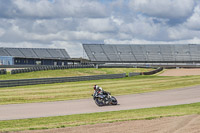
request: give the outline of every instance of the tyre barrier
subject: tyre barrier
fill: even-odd
[[[0,75],[7,74],[7,73],[6,69],[0,69]]]
[[[163,70],[163,69],[164,68],[160,67],[158,68],[155,70],[154,70],[147,72],[143,72],[133,73],[129,73],[129,77],[140,75],[152,75],[157,73]]]
[[[13,80],[0,80],[0,87],[6,87],[23,86],[29,85],[46,84],[58,83],[69,82],[86,81],[91,80],[108,79],[113,79],[122,78],[126,77],[126,73],[121,73],[123,74],[113,74],[101,75],[85,76],[68,77],[51,78],[46,78],[30,79]]]
[[[38,66],[29,68],[21,69],[15,69],[11,70],[11,74],[25,73],[30,72],[38,71],[47,70],[53,70],[64,69],[79,68],[92,68],[95,66],[91,65],[67,65],[65,66]]]
[[[164,68],[160,67],[158,68],[155,70],[154,70],[147,72],[143,72],[142,75],[152,75],[157,73],[163,70],[163,69]]]

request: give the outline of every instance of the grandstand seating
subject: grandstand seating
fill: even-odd
[[[160,47],[160,51],[163,59],[163,61],[169,62],[170,61],[175,61],[174,57],[173,59],[172,50],[172,46],[170,45],[162,45],[162,47]]]
[[[90,46],[90,49],[94,50],[92,52],[91,50],[92,54],[96,60],[103,61],[105,60],[108,61],[108,58],[105,54],[105,53],[102,48],[101,45],[96,46],[94,45],[95,46]]]
[[[117,53],[117,49],[116,49],[109,45],[106,45],[102,47],[103,50],[108,58],[107,62],[108,61],[120,61],[120,58],[118,54]]]
[[[134,56],[130,46],[128,45],[124,46],[121,45],[117,46],[116,45],[117,52],[119,56],[119,57],[123,62],[123,60],[130,61],[135,61],[136,60]]]
[[[22,53],[22,54],[28,58],[37,58],[37,56],[33,50],[32,49],[28,49],[22,48],[24,49],[19,49]]]
[[[60,58],[61,57],[66,58],[64,57],[68,56],[65,50],[63,51],[64,50],[51,49],[47,49],[48,53],[52,56],[50,57],[56,58]]]
[[[23,57],[24,55],[23,54],[19,49],[15,48],[8,48],[10,49],[6,49],[4,50],[8,52],[10,56]]]
[[[147,60],[152,61],[158,61],[162,60],[162,57],[160,47],[159,45],[147,45],[145,46],[146,50],[145,48],[146,52]]]
[[[182,63],[191,62],[200,62],[200,45],[198,44],[160,44],[132,45],[116,45],[106,44],[108,45],[102,44],[83,44],[83,48],[85,49],[86,53],[91,61],[96,62],[142,62],[146,63],[150,62],[154,63],[158,62],[163,63],[167,62],[168,63],[174,63],[178,62]]]
[[[189,45],[190,53],[192,62],[193,61],[200,60],[200,45],[191,45],[193,44]]]
[[[36,54],[37,55],[42,58],[50,58],[51,56],[47,50],[43,49],[35,49],[34,51]]]
[[[5,48],[0,48],[0,56],[9,56],[9,54],[3,49]]]
[[[146,61],[147,60],[146,51],[144,51],[144,47],[140,45],[131,45],[131,49],[136,59],[136,61]]]
[[[70,57],[67,52],[63,49],[58,49],[42,48],[5,48],[1,47],[0,50],[0,56],[11,56],[15,57],[30,58],[49,58],[47,59],[52,58],[50,59],[57,58],[70,58]]]

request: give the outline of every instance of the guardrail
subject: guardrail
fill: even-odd
[[[85,76],[69,77],[50,78],[46,78],[30,79],[13,80],[0,80],[0,87],[6,87],[23,86],[29,85],[44,84],[58,83],[67,82],[72,82],[83,81],[92,80],[107,79],[111,79],[122,78],[126,77],[126,73],[121,73],[123,74],[115,74],[101,75]]]
[[[163,70],[163,69],[164,68],[160,67],[158,68],[155,70],[154,70],[147,72],[141,72],[133,73],[129,73],[129,77],[140,75],[152,75],[157,73]]]
[[[129,73],[128,76],[129,77],[141,75],[143,74],[140,72],[132,72],[134,73]]]
[[[7,74],[7,73],[6,69],[0,69],[0,75]]]

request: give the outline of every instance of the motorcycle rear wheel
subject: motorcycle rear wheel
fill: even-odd
[[[100,98],[96,98],[95,101],[96,105],[99,106],[103,106],[104,105],[103,101],[104,100]]]

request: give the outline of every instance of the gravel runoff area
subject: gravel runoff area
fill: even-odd
[[[58,129],[41,130],[29,131],[23,131],[18,133],[112,133],[110,132],[117,133],[199,133],[200,131],[200,115],[186,115],[188,116],[173,117],[169,117],[161,118],[150,120],[143,120],[127,121],[123,122],[107,123],[90,125],[86,125],[75,127],[70,127]]]
[[[161,76],[183,76],[196,75],[200,75],[200,69],[199,68],[187,69],[182,68],[180,69],[168,69],[164,71],[164,72],[159,75]]]

